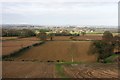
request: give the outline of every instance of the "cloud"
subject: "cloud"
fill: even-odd
[[[3,12],[4,13],[17,14],[21,14],[23,15],[28,14],[26,15],[30,14],[33,15],[48,14],[54,13],[61,14],[61,13],[64,14],[78,14],[82,12],[83,11],[84,13],[87,9],[89,11],[90,8],[93,10],[95,6],[99,8],[99,7],[112,6],[116,5],[117,4],[109,3],[110,4],[102,3],[80,3],[72,2],[56,3],[40,3],[42,2],[37,3],[33,2],[35,3],[27,2],[25,4],[25,2],[23,3],[3,3],[3,8],[2,6]]]
[[[0,0],[0,2],[37,2],[48,3],[52,2],[50,3],[57,2],[61,3],[64,2],[118,2],[120,0]]]
[[[45,0],[41,0],[38,2],[19,2],[3,2],[2,5],[2,12],[4,20],[4,22],[8,22],[27,23],[37,23],[34,21],[40,21],[45,24],[47,24],[51,22],[51,24],[63,23],[64,25],[66,21],[66,23],[79,24],[79,22],[82,22],[84,24],[90,24],[95,22],[97,24],[112,24],[116,25],[117,17],[117,12],[118,8],[117,4],[117,0],[105,0],[107,1],[101,0],[102,1],[96,0],[89,0],[89,3],[88,0],[49,0],[51,1]],[[11,19],[12,17],[12,21]],[[44,21],[41,21],[42,20]]]

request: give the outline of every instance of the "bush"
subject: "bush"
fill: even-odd
[[[119,55],[115,55],[115,54],[111,56],[106,58],[105,61],[107,63],[115,62],[119,62],[120,60],[119,59]]]
[[[44,32],[42,32],[40,33],[36,36],[42,40],[42,41],[46,41],[47,37],[47,34]]]
[[[114,52],[115,45],[114,47],[113,42],[113,37],[112,33],[108,32],[110,31],[106,31],[103,33],[102,40],[98,41],[93,41],[92,45],[90,47],[90,53],[95,54],[99,55],[98,56],[98,61],[100,61],[104,62],[105,61],[101,61],[108,57],[112,55]]]

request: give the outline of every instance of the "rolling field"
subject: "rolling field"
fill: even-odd
[[[98,36],[100,40],[100,36],[93,35],[91,36],[96,36],[94,37],[87,37],[88,35],[81,37],[75,37],[79,40],[86,40],[84,41],[73,41],[69,38],[71,37],[62,36],[58,36],[53,38],[53,41],[47,41],[43,44],[38,46],[34,46],[32,47],[28,50],[21,52],[23,53],[18,56],[16,56],[10,57],[14,60],[12,61],[2,61],[2,77],[5,78],[63,78],[64,75],[66,76],[64,78],[118,78],[118,71],[120,70],[118,64],[115,63],[111,64],[96,63],[96,59],[97,59],[95,55],[88,55],[89,48],[91,44],[92,41],[85,41],[88,39],[93,39]],[[15,40],[7,40],[2,42],[2,54],[6,55],[23,47],[31,45],[35,43],[40,42],[38,38],[33,37],[31,38],[23,38]],[[56,64],[61,64],[61,69],[57,69],[56,66]],[[76,64],[73,64],[71,63],[72,61],[76,62]],[[61,76],[60,70],[64,71],[61,73],[63,73]],[[72,64],[66,64],[64,63],[68,63],[69,62]],[[62,60],[62,64],[61,62]],[[77,63],[78,62],[78,65]]]
[[[79,37],[81,36],[74,37],[74,39],[79,40],[101,40],[102,39],[102,35],[98,34],[100,35],[90,34],[88,34],[84,36]]]
[[[15,40],[3,41],[2,44],[2,55],[8,55],[23,48],[29,46],[33,45],[33,44],[41,42],[36,38],[22,38],[20,39]]]
[[[101,40],[102,38],[102,34],[87,34],[83,36],[81,35],[82,36],[77,36],[72,39],[81,40]],[[69,38],[73,36],[55,36],[54,35],[53,40],[57,41],[55,40],[62,41],[70,41],[72,40]]]
[[[119,68],[118,70],[118,64],[109,64],[95,63],[90,64],[92,63],[88,64],[84,64],[80,65],[82,64],[75,65],[71,65],[67,66],[69,65],[66,66],[65,64],[64,68],[65,74],[67,74],[69,77],[74,78],[118,78],[119,76],[118,72]]]
[[[22,41],[27,41],[25,40],[31,41],[32,39],[32,41],[36,40],[40,40],[38,38],[34,37],[28,37],[24,38],[14,37],[1,37],[1,40],[4,41],[13,40],[11,41],[15,40]]]
[[[7,40],[11,40],[18,39],[18,37],[0,37],[1,40],[3,41]]]
[[[8,55],[14,52],[19,50],[24,47],[26,47],[39,42],[39,38],[33,37],[28,38],[24,38],[10,37],[2,37],[2,42],[0,42],[2,45],[2,55]],[[79,40],[90,40],[97,39],[101,39],[101,35],[95,35],[91,34],[91,35],[80,36],[74,37],[74,39]],[[53,40],[56,41],[71,41],[70,36],[57,36],[53,37]]]
[[[23,60],[27,60],[27,61],[31,60],[46,61],[55,61],[59,60],[60,61],[71,62],[72,58],[73,58],[74,61],[78,62],[82,61],[80,62],[95,62],[96,60],[96,56],[92,55],[88,55],[87,53],[90,45],[92,43],[89,41],[51,41],[47,42],[44,44],[40,46],[34,47],[31,49],[23,53],[22,54],[22,55],[14,59],[15,60],[19,61]]]
[[[5,77],[10,78],[56,78],[57,74],[56,76],[55,68],[55,65],[53,64],[41,63],[29,62],[25,62],[11,61],[13,62],[8,61],[4,61],[2,64],[3,68],[1,69],[3,70],[2,74],[3,78],[7,78]]]
[[[70,41],[71,40],[70,37],[72,36],[55,36],[54,35],[53,40],[57,41],[55,40],[62,41]]]
[[[114,79],[110,79],[113,80],[119,80],[113,78],[117,78],[119,77],[118,69],[119,70],[118,64],[110,64],[94,63],[89,63],[85,64],[87,63],[77,64],[73,64],[65,65],[67,64],[62,65],[63,70],[62,71],[63,75],[60,74],[58,70],[55,65],[57,63],[45,62],[32,62],[28,61],[30,62],[18,61],[3,61],[2,66],[2,77],[5,78],[112,78]]]

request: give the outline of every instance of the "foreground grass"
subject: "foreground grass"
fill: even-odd
[[[106,64],[107,63],[111,63],[115,62],[115,61],[119,56],[119,54],[115,54],[105,59]]]
[[[64,72],[64,70],[61,64],[56,64],[56,66],[57,74],[62,78],[66,78],[67,77]]]
[[[65,79],[66,80],[65,78],[69,78],[70,77],[66,75],[64,71],[63,65],[68,65],[77,64],[81,64],[81,62],[58,62],[60,63],[56,63],[56,69],[57,73],[60,77]]]

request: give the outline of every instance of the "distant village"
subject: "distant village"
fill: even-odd
[[[92,33],[90,34],[95,33],[103,33],[105,31],[109,31],[113,33],[117,33],[118,31],[118,29],[113,27],[114,28],[109,27],[99,26],[47,26],[33,25],[2,25],[2,29],[3,33],[2,31],[2,36],[7,35],[8,35],[8,32],[10,36],[10,33],[15,35],[16,33],[16,35],[23,34],[29,31],[28,30],[32,31],[34,34],[39,34],[39,33],[44,31],[46,34],[50,34],[52,33],[58,35],[64,34],[64,36],[67,35],[65,36],[72,35],[77,35],[79,36],[81,34]],[[17,34],[16,32],[17,29]]]

